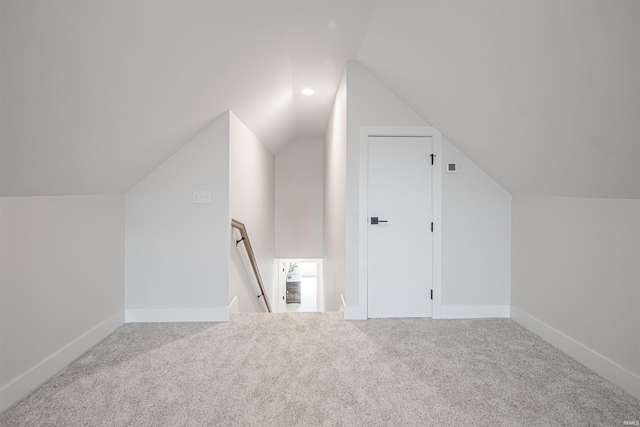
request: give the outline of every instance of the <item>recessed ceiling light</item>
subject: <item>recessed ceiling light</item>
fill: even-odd
[[[306,88],[302,90],[301,89],[301,94],[306,95],[310,95],[314,94],[314,90],[310,88]]]

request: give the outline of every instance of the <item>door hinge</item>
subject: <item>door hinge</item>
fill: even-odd
[[[435,154],[430,154],[431,158],[431,164],[434,165],[434,160],[436,156]]]
[[[431,300],[433,300],[433,288],[431,291]]]
[[[431,222],[431,232],[435,231],[434,230],[434,224],[435,223]]]

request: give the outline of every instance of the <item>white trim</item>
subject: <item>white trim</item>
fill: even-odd
[[[514,307],[511,307],[511,318],[522,326],[540,337],[547,342],[570,356],[599,375],[610,381],[640,400],[640,376],[630,371],[608,358],[602,355],[540,320]]]
[[[432,186],[434,230],[433,241],[433,285],[434,298],[432,304],[432,317],[437,318],[441,317],[442,241],[442,134],[432,126],[360,126],[359,147],[359,250],[358,269],[358,306],[345,306],[345,319],[364,319],[368,317],[367,311],[368,283],[368,224],[367,220],[368,192],[368,141],[370,136],[402,136],[431,137],[435,156]]]
[[[432,285],[433,291],[432,314],[432,318],[436,319],[442,317],[442,222],[442,160],[443,156],[442,141],[442,135],[438,133],[432,136],[435,157],[432,180],[433,215],[434,229],[432,243],[433,244],[432,253],[433,258],[432,265]]]
[[[441,305],[441,314],[440,318],[445,319],[456,319],[479,318],[510,318],[510,305]]]
[[[344,320],[367,320],[367,307],[364,303],[364,308],[360,305],[344,305]]]
[[[276,282],[277,286],[277,304],[273,304],[272,310],[276,313],[286,313],[286,272],[284,272],[283,261],[280,259],[275,259],[275,270],[277,274]]]
[[[238,296],[236,295],[231,301],[228,307],[230,315],[232,313],[239,313],[238,304]]]
[[[125,309],[126,316],[125,317],[127,323],[148,323],[171,322],[224,322],[229,320],[229,307],[220,307],[216,308],[188,308],[178,309],[173,308],[157,309]]]
[[[86,332],[27,371],[0,389],[0,413],[24,397],[70,363],[86,352],[92,347],[101,341],[125,323],[125,315],[123,310],[105,320],[98,325]]]

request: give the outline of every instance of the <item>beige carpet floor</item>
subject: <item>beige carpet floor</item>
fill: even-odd
[[[343,321],[340,313],[295,313],[287,314],[236,314],[229,323],[126,324],[17,404],[0,414],[0,426],[317,426],[617,426],[640,419],[640,402],[508,319],[456,320],[410,319]]]

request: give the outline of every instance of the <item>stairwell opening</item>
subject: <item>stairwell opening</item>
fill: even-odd
[[[277,286],[278,290],[277,295],[277,303],[274,302],[274,312],[291,313],[314,312],[322,311],[322,259],[277,259],[278,273]]]

